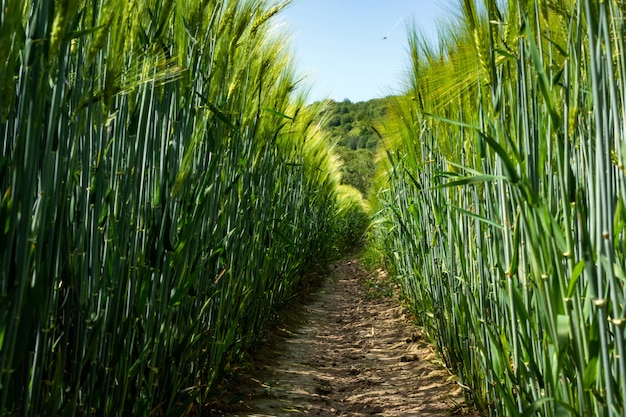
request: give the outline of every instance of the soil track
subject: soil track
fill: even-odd
[[[337,263],[332,268],[332,272],[300,307],[292,308],[252,355],[248,366],[239,369],[234,380],[228,384],[228,391],[214,408],[209,415],[233,416],[291,416],[300,414],[330,416],[477,416],[465,407],[461,389],[450,374],[439,365],[436,356],[396,302],[381,294],[380,277],[373,277],[364,270],[356,259],[350,258]]]

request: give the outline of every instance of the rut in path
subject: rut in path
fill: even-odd
[[[296,310],[252,355],[249,367],[241,370],[224,401],[229,402],[221,411],[212,410],[211,415],[236,416],[292,416],[300,414],[326,416],[447,416],[474,415],[464,405],[461,389],[450,374],[439,365],[431,347],[421,338],[417,328],[411,325],[402,308],[394,301],[382,296],[373,296],[365,284],[372,281],[356,259],[347,259],[334,265],[330,275],[307,303]]]

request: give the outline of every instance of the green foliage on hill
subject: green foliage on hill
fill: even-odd
[[[380,139],[375,130],[375,126],[380,125],[388,113],[390,108],[389,98],[384,98],[354,103],[347,99],[340,102],[330,101],[323,115],[322,128],[333,143],[337,144],[337,153],[343,161],[342,172],[342,183],[356,188],[365,196],[367,196],[375,170],[375,158]]]

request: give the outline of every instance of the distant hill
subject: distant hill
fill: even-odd
[[[382,98],[361,102],[353,103],[347,99],[340,102],[331,101],[326,110],[321,116],[323,121],[322,128],[329,136],[332,141],[337,144],[337,151],[344,163],[342,170],[343,183],[352,185],[367,197],[375,169],[374,159],[379,143],[379,137],[372,127],[381,123],[390,110],[389,98]]]

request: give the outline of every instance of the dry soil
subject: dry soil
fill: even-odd
[[[331,274],[303,301],[283,315],[279,325],[266,335],[263,342],[253,351],[247,366],[240,367],[228,385],[228,389],[212,408],[210,415],[229,416],[285,416],[306,415],[329,416],[478,416],[475,412],[465,406],[461,388],[450,373],[443,368],[429,345],[393,296],[388,295],[393,291],[380,274],[367,273],[354,256],[337,263],[331,267]]]

